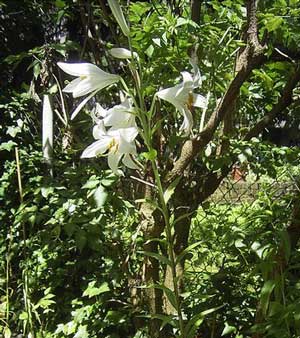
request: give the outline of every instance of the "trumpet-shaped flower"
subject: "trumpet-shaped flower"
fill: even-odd
[[[93,96],[100,90],[120,80],[120,76],[108,73],[102,70],[95,65],[88,63],[66,63],[58,62],[58,66],[65,72],[69,74],[78,77],[71,82],[62,90],[65,92],[72,93],[74,98],[80,97],[92,93],[81,102],[72,114],[71,119],[73,119],[92,96]]]
[[[118,173],[118,165],[122,158],[122,163],[126,166],[132,169],[138,169],[137,164],[133,161],[132,156],[136,156],[136,147],[134,141],[138,133],[137,128],[133,127],[116,129],[118,128],[112,128],[107,131],[105,129],[102,120],[93,128],[93,136],[97,140],[85,149],[80,158],[90,158],[107,153],[108,160],[108,164],[111,169],[114,173]]]
[[[120,76],[108,73],[102,70],[95,65],[88,63],[68,63],[58,62],[58,66],[65,72],[78,78],[69,83],[63,90],[65,92],[72,93],[74,98],[80,97],[95,91],[96,90],[100,90],[120,80]]]
[[[122,103],[111,108],[107,110],[103,108],[97,102],[96,110],[96,114],[101,117],[103,122],[104,126],[116,128],[121,128],[136,127],[135,118],[135,114],[134,109],[132,106],[131,100],[127,98]]]
[[[156,93],[158,97],[169,102],[175,106],[182,114],[184,118],[183,122],[180,128],[182,130],[188,135],[191,131],[193,126],[193,118],[191,110],[193,106],[202,108],[206,108],[206,99],[202,95],[194,93],[194,89],[198,87],[200,82],[199,76],[199,72],[195,73],[194,79],[191,74],[185,71],[181,73],[183,78],[183,82],[173,87],[164,89]]]

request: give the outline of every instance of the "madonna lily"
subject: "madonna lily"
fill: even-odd
[[[198,73],[195,73],[194,79],[191,74],[186,71],[181,73],[183,78],[183,82],[175,86],[170,88],[164,89],[156,93],[158,97],[169,102],[175,106],[182,114],[184,118],[183,122],[180,128],[187,135],[191,132],[193,125],[193,118],[191,110],[193,106],[202,108],[206,108],[206,99],[202,95],[193,93],[193,90],[199,86],[199,77]]]
[[[58,62],[58,66],[65,72],[73,76],[77,76],[77,78],[70,82],[63,90],[65,92],[72,93],[74,98],[80,97],[91,93],[88,97],[83,100],[72,114],[71,119],[73,119],[92,96],[93,96],[100,90],[120,80],[120,76],[108,73],[102,70],[95,65],[88,63],[66,63]]]
[[[108,164],[112,171],[117,174],[118,172],[118,166],[121,159],[123,164],[128,167],[132,169],[137,169],[139,168],[135,162],[133,161],[131,156],[136,156],[136,147],[134,141],[139,131],[134,127],[116,129],[112,128],[106,131],[101,120],[101,122],[94,127],[93,132],[94,138],[98,140],[93,143],[83,151],[81,158],[90,158],[95,157],[99,155],[107,153],[108,160]]]
[[[98,103],[96,109],[96,114],[101,117],[104,125],[105,126],[116,128],[121,128],[136,127],[134,111],[131,101],[127,97],[122,103],[111,108],[107,110],[101,107]]]

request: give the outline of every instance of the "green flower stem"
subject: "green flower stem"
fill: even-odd
[[[179,337],[184,338],[184,323],[181,308],[181,303],[179,291],[179,288],[176,271],[176,265],[174,251],[174,247],[172,235],[172,226],[170,223],[170,218],[168,208],[164,198],[164,192],[158,168],[155,159],[152,159],[151,162],[160,202],[161,209],[164,219],[168,250],[168,257],[170,261],[172,277],[172,279],[176,301],[176,310],[179,322],[179,330],[180,332]],[[136,90],[140,105],[139,108],[139,116],[143,131],[142,136],[149,151],[153,150],[151,143],[152,136],[151,127],[151,119],[154,113],[156,96],[154,96],[152,100],[150,110],[148,114],[144,101],[142,86],[139,73],[136,66],[135,61],[133,61],[131,65],[131,72],[134,79]],[[124,81],[122,83],[125,89],[127,87]],[[131,51],[132,51],[130,40],[128,38]],[[137,101],[133,98],[135,105]]]
[[[166,235],[167,239],[169,260],[170,260],[171,266],[172,278],[174,289],[175,296],[176,300],[176,304],[177,308],[176,309],[178,316],[179,321],[180,337],[184,338],[184,323],[181,308],[181,302],[180,298],[178,280],[177,281],[176,265],[174,253],[174,248],[170,220],[168,209],[164,197],[164,193],[159,173],[155,160],[152,160],[152,166],[155,178],[156,185],[157,185],[159,197],[162,209],[164,218]]]

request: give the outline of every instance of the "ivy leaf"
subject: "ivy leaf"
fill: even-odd
[[[17,145],[16,143],[10,140],[11,141],[1,143],[0,146],[0,151],[2,150],[11,151],[11,149]]]
[[[83,292],[83,296],[88,296],[86,297],[92,298],[93,297],[109,291],[111,291],[110,290],[109,286],[107,282],[102,283],[100,287],[95,287],[95,281],[93,281],[89,283],[87,289]]]

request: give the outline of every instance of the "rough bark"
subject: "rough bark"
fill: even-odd
[[[200,24],[200,23],[201,5],[203,1],[201,0],[191,0],[191,18],[195,23]]]
[[[156,314],[163,314],[163,295],[162,290],[153,287],[153,285],[158,284],[160,280],[160,268],[158,260],[154,258],[144,255],[143,272],[142,278],[143,284],[149,287],[144,290],[143,295],[143,303],[145,303],[150,314],[155,317]],[[142,205],[140,210],[143,218],[142,223],[142,229],[144,236],[144,241],[143,250],[147,252],[158,253],[158,242],[152,239],[160,237],[164,229],[164,225],[161,213],[151,204],[145,201]],[[150,338],[162,338],[164,333],[160,329],[161,321],[155,318],[150,320],[149,328]],[[144,190],[145,188],[144,196],[145,200],[152,200],[155,193],[154,188],[149,185],[145,185]],[[151,171],[146,179],[149,183],[153,183],[153,177]]]

